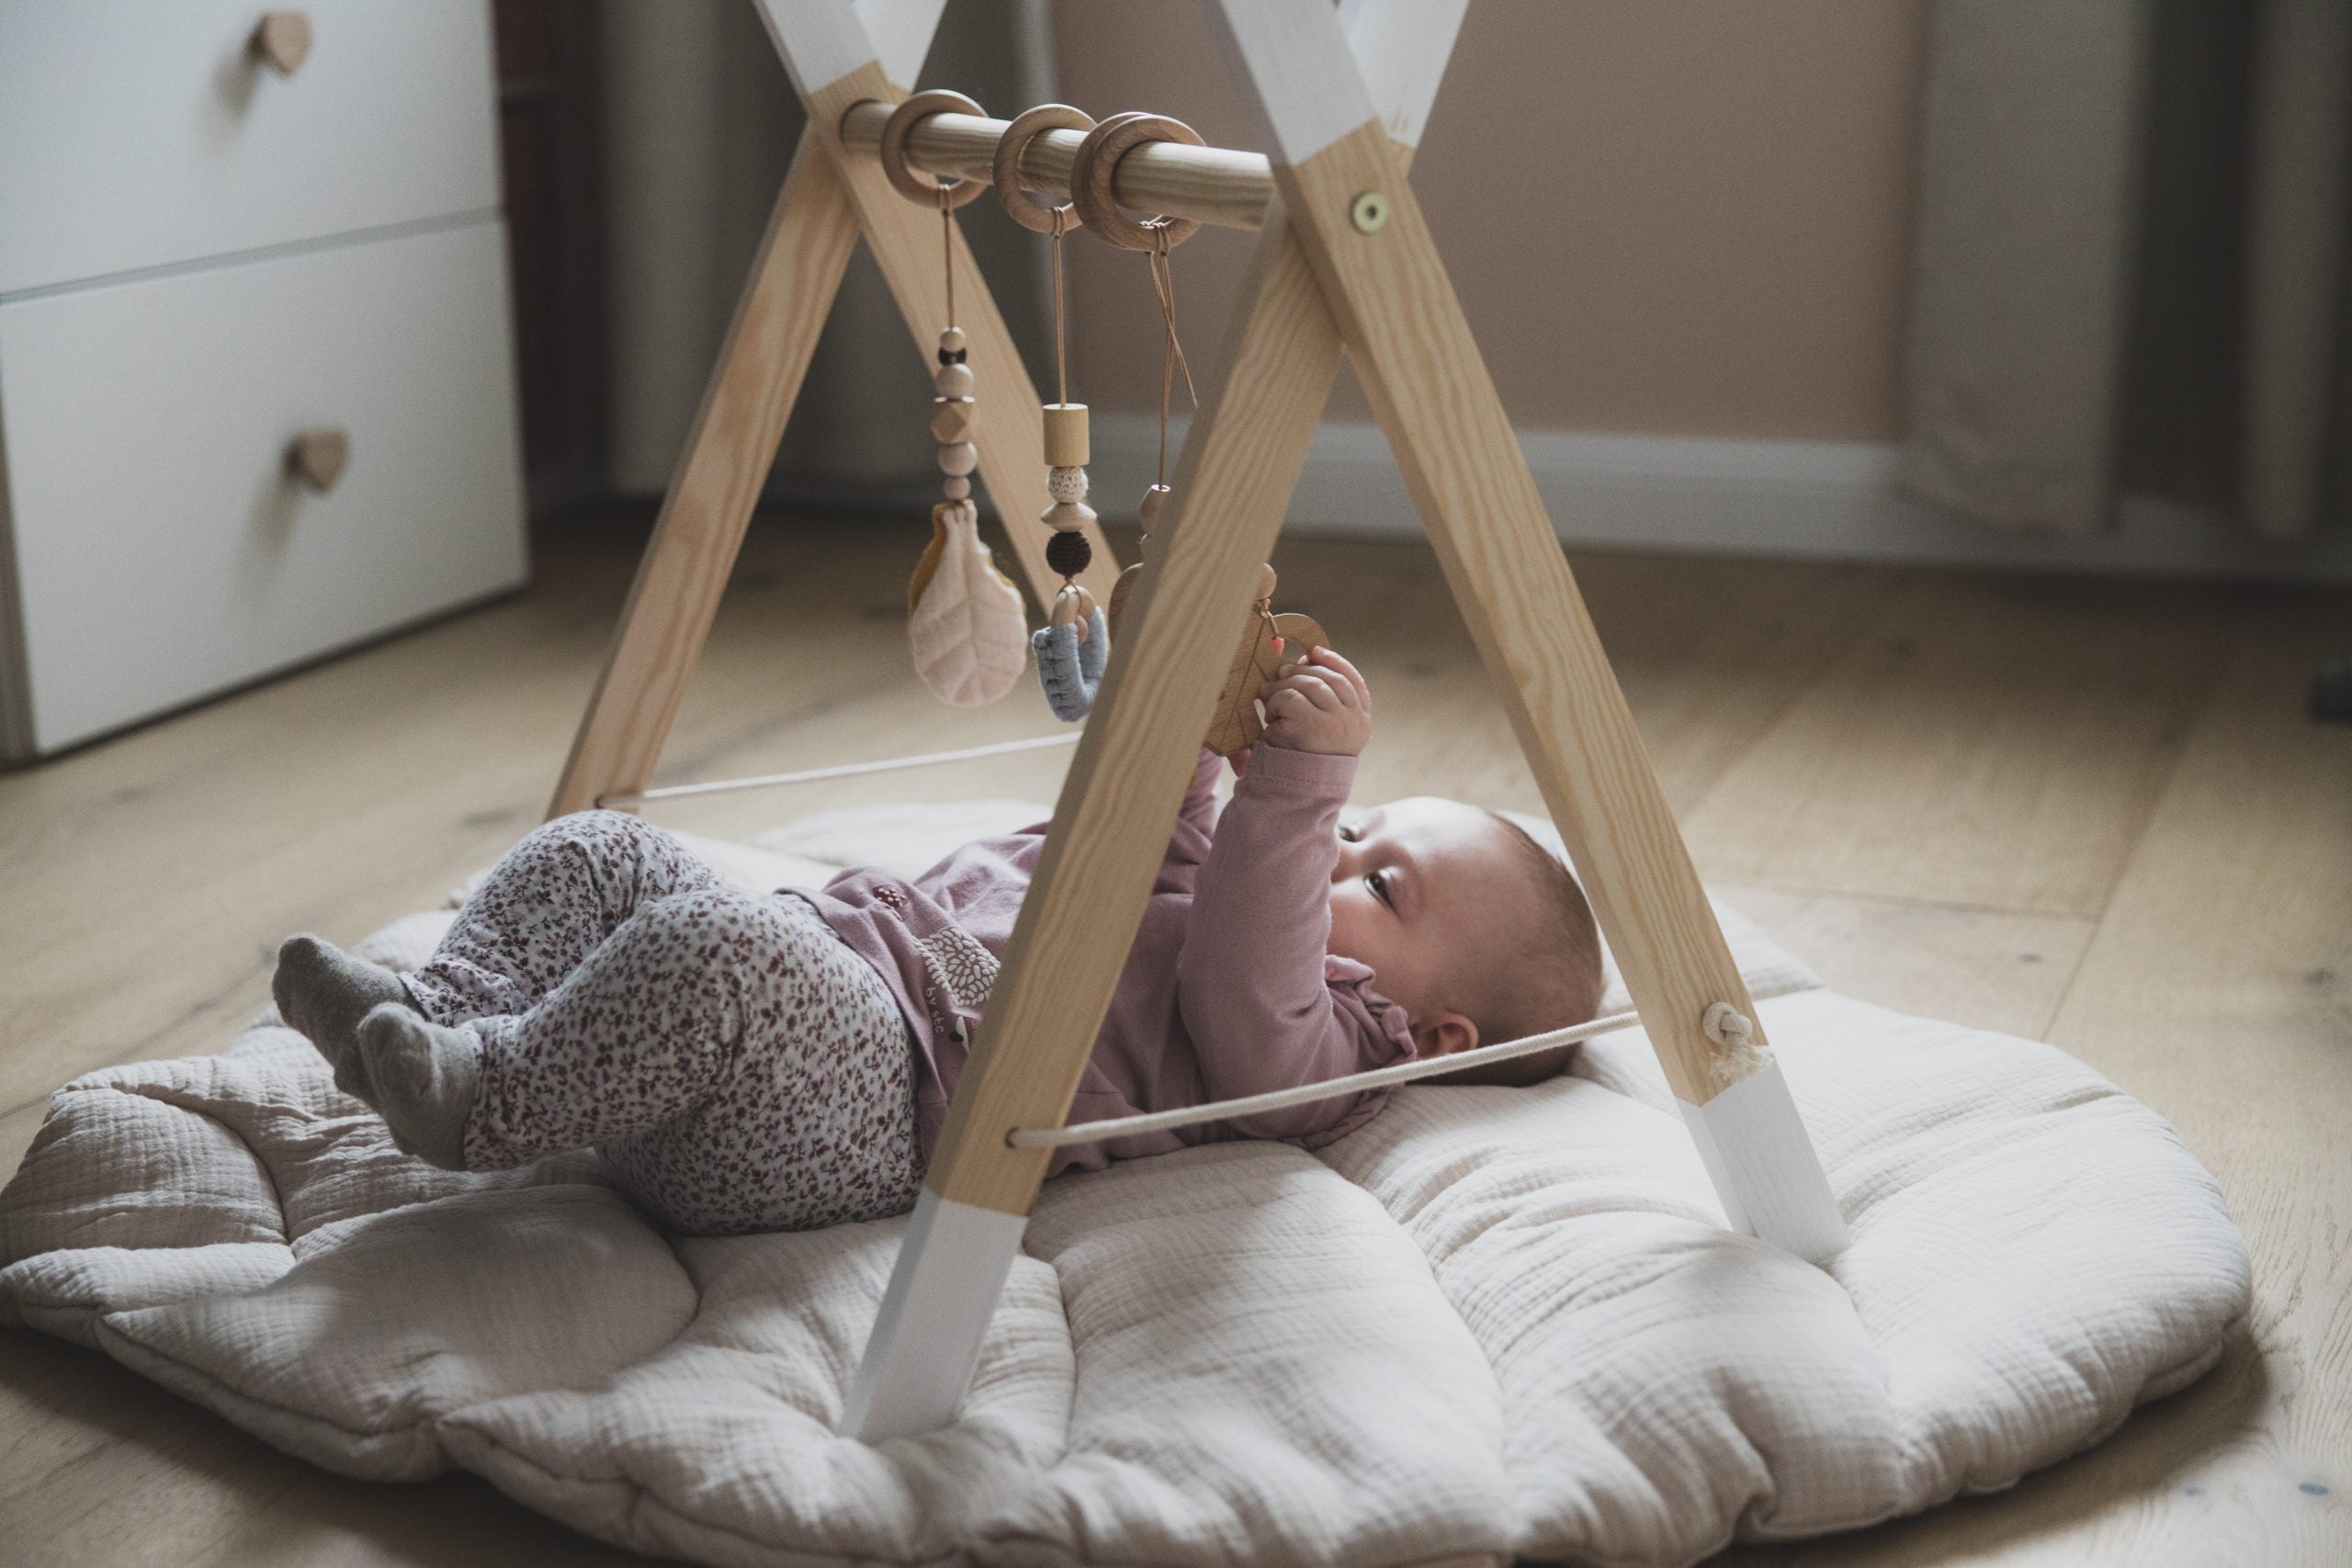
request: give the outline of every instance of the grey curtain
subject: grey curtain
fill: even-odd
[[[2289,540],[2346,524],[2352,508],[2346,450],[2352,450],[2352,252],[2347,252],[2347,194],[2352,192],[2352,0],[1936,0],[1925,127],[1918,258],[1909,341],[1904,480],[1918,495],[1990,525],[2080,534],[2108,526],[2123,492],[2154,494],[2203,508],[2260,536]]]

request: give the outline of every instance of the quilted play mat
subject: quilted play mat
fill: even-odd
[[[714,1241],[665,1236],[580,1156],[494,1175],[447,1173],[403,1156],[303,1040],[266,1015],[220,1055],[112,1067],[68,1084],[0,1204],[0,1317],[93,1347],[278,1447],[346,1475],[397,1482],[461,1467],[584,1532],[644,1551],[710,1563],[1428,1564],[1490,1554],[1606,1564],[1687,1564],[1726,1543],[1845,1530],[2012,1482],[2101,1439],[2139,1404],[2184,1387],[2214,1363],[2248,1300],[2247,1258],[2216,1187],[2162,1119],[2053,1047],[1892,1012],[1840,995],[1728,910],[1724,924],[1852,1228],[1853,1246],[1826,1272],[1729,1232],[1644,1039],[1629,1032],[1588,1043],[1574,1072],[1533,1089],[1410,1087],[1363,1131],[1317,1155],[1274,1144],[1216,1145],[1047,1184],[958,1420],[932,1436],[867,1447],[832,1430],[906,1222]],[[919,869],[953,842],[1038,815],[1002,802],[834,814],[740,845],[695,843],[753,886],[807,883],[848,862]],[[449,916],[399,920],[363,949],[395,965],[420,962]]]

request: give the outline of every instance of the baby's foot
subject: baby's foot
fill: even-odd
[[[280,946],[271,988],[280,1014],[288,1026],[306,1035],[335,1068],[338,1086],[360,1098],[372,1100],[359,1074],[355,1035],[359,1023],[371,1008],[385,1002],[407,1002],[407,995],[398,977],[389,969],[345,953],[321,938],[305,933],[288,937]]]
[[[472,1038],[458,1029],[431,1024],[405,1003],[384,1003],[368,1010],[357,1028],[356,1054],[370,1094],[366,1096],[390,1125],[397,1147],[447,1170],[464,1169],[464,1131],[480,1086],[479,1050]]]

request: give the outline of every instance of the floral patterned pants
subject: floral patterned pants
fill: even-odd
[[[429,963],[404,979],[427,1020],[470,1032],[481,1046],[480,1091],[464,1132],[468,1167],[495,1169],[594,1145],[625,1187],[668,1226],[700,1235],[815,1227],[899,1213],[913,1206],[923,1168],[915,1118],[913,1043],[891,992],[802,898],[740,890],[671,837],[627,815],[595,810],[546,823],[514,847],[468,902]]]

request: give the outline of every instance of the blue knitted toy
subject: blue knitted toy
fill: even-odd
[[[1098,608],[1086,619],[1086,635],[1081,641],[1076,624],[1049,625],[1037,630],[1032,637],[1041,683],[1052,712],[1065,722],[1076,723],[1087,717],[1107,661],[1109,636],[1103,613]]]

